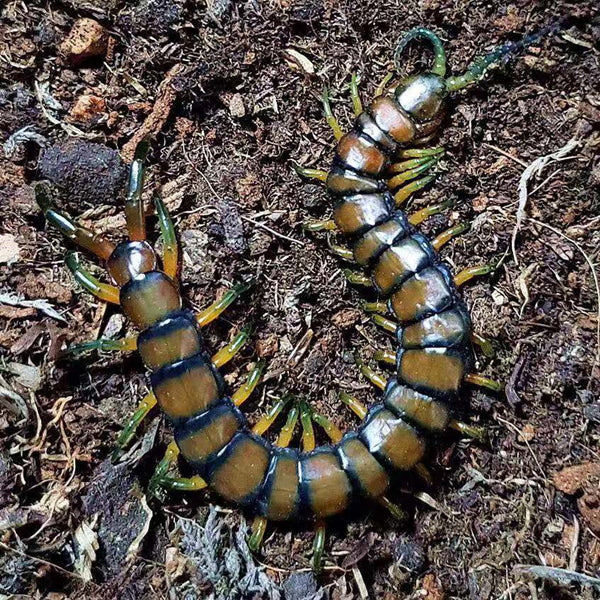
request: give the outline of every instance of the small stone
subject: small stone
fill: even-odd
[[[307,598],[312,598],[316,593],[318,589],[318,584],[312,572],[293,572],[283,584],[283,589],[286,600],[304,600]]]
[[[352,327],[360,321],[361,315],[360,311],[353,309],[343,309],[332,316],[331,320],[334,325],[340,329],[346,330]]]
[[[84,94],[78,98],[70,113],[71,118],[75,121],[86,123],[90,122],[100,114],[104,113],[106,109],[106,103],[104,99],[98,96]]]
[[[229,109],[232,116],[236,118],[242,118],[246,115],[246,111],[241,94],[237,93],[232,96],[232,97],[229,103]]]
[[[79,65],[91,58],[104,56],[107,50],[109,36],[107,30],[99,23],[93,19],[85,18],[81,18],[76,21],[73,26],[66,39],[60,44],[59,49],[60,53],[73,65]]]

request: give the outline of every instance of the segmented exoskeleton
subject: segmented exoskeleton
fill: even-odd
[[[303,402],[293,406],[275,444],[262,437],[290,399],[284,397],[251,429],[239,408],[258,383],[262,364],[255,364],[244,386],[230,396],[217,369],[234,356],[249,335],[245,329],[211,358],[207,353],[200,329],[217,317],[247,286],[239,285],[197,316],[183,308],[177,282],[178,247],[172,223],[159,197],[154,200],[164,243],[162,270],[155,251],[147,242],[142,198],[144,145],[139,147],[132,165],[125,210],[129,239],[115,247],[109,240],[80,226],[53,205],[46,185],[36,185],[36,197],[48,220],[74,242],[104,260],[113,284],[101,283],[82,267],[74,253],[68,256],[67,264],[83,287],[103,300],[120,305],[127,317],[142,331],[138,335],[118,340],[100,340],[81,345],[76,350],[137,350],[150,372],[150,390],[118,439],[115,459],[132,438],[139,423],[156,404],[174,425],[174,438],[150,483],[188,491],[209,487],[226,500],[256,513],[251,544],[257,548],[268,520],[283,521],[298,518],[315,518],[319,527],[315,542],[315,568],[320,565],[324,536],[323,519],[341,512],[357,497],[375,499],[397,514],[400,510],[385,497],[393,472],[415,470],[428,475],[422,463],[427,449],[427,435],[452,427],[471,434],[475,430],[452,419],[451,405],[463,382],[471,377],[470,319],[455,287],[486,268],[468,270],[453,278],[435,251],[457,231],[451,231],[430,242],[413,228],[431,209],[408,218],[396,205],[428,181],[417,179],[392,196],[390,187],[413,178],[436,162],[440,150],[406,149],[429,139],[439,126],[444,95],[477,79],[491,63],[510,52],[515,45],[504,47],[477,61],[463,76],[445,79],[445,58],[439,38],[425,29],[410,31],[400,44],[399,51],[414,37],[425,37],[434,43],[435,63],[431,73],[412,77],[397,85],[393,97],[381,95],[358,117],[353,131],[340,139],[331,173],[302,170],[303,174],[326,178],[328,188],[339,200],[333,219],[338,230],[354,239],[353,251],[337,249],[346,258],[351,258],[371,272],[371,280],[354,277],[355,281],[372,284],[386,302],[366,306],[370,309],[391,311],[400,325],[379,317],[379,322],[396,332],[399,350],[394,358],[382,353],[381,358],[396,361],[396,375],[388,385],[365,365],[361,371],[385,390],[383,401],[367,410],[355,399],[343,394],[343,401],[365,420],[356,432],[342,434],[334,425]],[[168,472],[179,453],[198,474],[192,478],[172,477]],[[321,426],[334,443],[316,448],[312,421]],[[288,447],[299,418],[303,428],[303,452]],[[326,103],[329,121],[340,131]],[[393,166],[395,155],[407,160]],[[394,173],[390,183],[383,174]],[[495,382],[479,379],[493,388]]]

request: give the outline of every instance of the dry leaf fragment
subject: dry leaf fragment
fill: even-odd
[[[9,233],[0,235],[0,264],[4,263],[9,265],[17,262],[20,256],[20,248],[16,241],[15,236],[12,234]]]
[[[315,74],[315,69],[313,63],[305,56],[299,52],[291,48],[289,48],[284,50],[284,57],[287,63],[291,68],[296,70],[301,69],[306,73],[310,75]]]
[[[84,520],[75,532],[74,537],[75,546],[77,553],[77,557],[74,563],[75,571],[86,581],[92,581],[92,575],[91,569],[96,559],[96,552],[99,546],[97,533],[94,530],[98,520],[98,512],[92,518],[88,524]]]

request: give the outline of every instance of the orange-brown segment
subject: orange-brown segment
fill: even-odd
[[[335,194],[370,193],[381,191],[385,187],[379,181],[363,175],[347,170],[337,168],[331,171],[328,175],[326,182],[327,189]]]
[[[369,452],[365,445],[356,437],[343,440],[339,450],[344,468],[347,472],[351,473],[364,493],[374,498],[376,498],[384,494],[389,484],[389,478],[385,470]]]
[[[149,327],[173,312],[181,309],[181,298],[176,287],[170,279],[162,273],[157,271],[151,271],[132,280],[121,289],[120,298],[123,311],[138,327],[143,328]]]
[[[404,113],[393,99],[385,95],[374,100],[369,109],[372,117],[376,123],[383,131],[387,133],[398,143],[407,143],[413,140],[415,135],[415,128],[409,117]]]
[[[152,388],[162,410],[172,419],[188,418],[203,412],[219,399],[219,386],[211,366],[203,361],[198,356],[178,363],[172,367],[168,367],[151,375]]]
[[[450,417],[448,407],[444,402],[436,400],[424,394],[422,394],[406,386],[399,384],[387,388],[384,402],[385,406],[398,415],[407,417],[412,421],[429,430],[438,431],[446,430]]]
[[[428,393],[439,394],[448,394],[457,392],[463,380],[465,373],[465,365],[460,356],[456,353],[444,348],[428,348],[417,350],[406,350],[402,353],[398,369],[398,377],[408,384]]]
[[[257,491],[265,476],[270,457],[268,451],[263,444],[246,434],[239,434],[238,438],[232,441],[233,447],[224,460],[210,476],[210,484],[213,490],[227,500],[239,503]]]
[[[422,460],[426,449],[425,442],[420,438],[415,429],[402,419],[397,417],[389,410],[383,409],[373,415],[361,433],[361,437],[371,453],[385,461],[393,468],[399,470],[409,470]]]
[[[354,132],[352,132],[343,136],[339,142],[336,151],[338,157],[342,159],[346,166],[353,169],[373,175],[378,175],[382,172],[386,165],[387,161],[385,154],[381,151],[372,143],[361,137]]]
[[[206,419],[206,423],[201,426],[188,436],[178,440],[178,446],[184,458],[190,462],[202,462],[212,455],[220,451],[233,437],[239,429],[239,423],[233,411],[221,411],[210,419]]]
[[[318,452],[303,458],[301,465],[303,483],[306,487],[311,509],[317,518],[321,518],[336,514],[343,511],[349,504],[351,493],[351,486],[347,476],[342,469],[336,456],[331,452]]]
[[[466,340],[469,335],[469,323],[467,318],[463,312],[457,308],[453,308],[431,316],[415,323],[403,329],[401,337],[403,348],[409,348],[430,347],[434,346],[441,347],[448,347],[456,345]]]
[[[338,204],[334,210],[333,218],[337,226],[342,233],[349,235],[356,234],[367,227],[371,227],[381,222],[388,217],[390,210],[385,194],[358,194],[347,198]]]
[[[267,511],[265,516],[271,520],[287,520],[293,515],[298,504],[299,498],[298,458],[284,455],[278,457],[272,477],[267,504]]]
[[[353,250],[355,260],[361,265],[366,265],[373,259],[381,253],[383,249],[387,248],[408,229],[398,219],[393,218],[373,228],[360,238],[356,243]]]
[[[410,322],[420,318],[429,311],[444,309],[452,300],[452,294],[442,273],[437,268],[427,268],[404,282],[400,288],[394,292],[390,299],[390,307],[393,312],[400,322]]]

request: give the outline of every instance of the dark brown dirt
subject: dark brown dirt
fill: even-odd
[[[436,0],[414,3],[288,1],[236,4],[220,0],[203,5],[189,1],[7,1],[0,24],[0,130],[6,153],[0,173],[0,294],[47,301],[59,315],[39,306],[0,304],[0,593],[40,598],[181,597],[172,561],[180,516],[205,520],[209,494],[169,496],[163,504],[149,499],[154,516],[137,552],[128,557],[134,532],[142,532],[147,514],[141,497],[170,436],[169,426],[148,423],[119,480],[105,470],[118,430],[146,390],[140,362],[135,357],[107,355],[55,362],[62,344],[125,333],[123,321],[75,287],[61,260],[65,243],[44,226],[29,186],[44,174],[62,186],[60,204],[115,240],[123,233],[122,196],[108,194],[122,177],[113,150],[128,156],[127,142],[141,131],[152,134],[147,190],[160,188],[173,215],[184,247],[182,290],[191,307],[203,307],[241,277],[256,277],[257,285],[206,334],[215,349],[247,322],[255,325],[254,343],[226,369],[228,383],[236,387],[257,352],[267,358],[269,375],[260,396],[248,406],[251,420],[284,391],[294,391],[345,429],[357,425],[336,399],[339,389],[350,390],[367,403],[379,397],[356,372],[353,354],[369,360],[376,348],[392,344],[357,309],[360,292],[345,285],[340,263],[328,254],[325,238],[303,234],[302,221],[330,214],[331,202],[320,186],[301,182],[292,170],[292,159],[310,167],[328,166],[333,143],[317,100],[324,84],[330,85],[343,128],[352,121],[347,90],[352,70],[360,73],[363,98],[368,98],[391,64],[394,44],[401,32],[416,25],[431,26],[445,39],[450,69],[457,74],[481,51],[571,14],[576,26],[535,46],[514,62],[490,74],[483,83],[453,98],[440,142],[447,150],[438,181],[412,205],[455,198],[453,210],[430,219],[424,230],[434,234],[459,221],[470,220],[473,228],[443,252],[455,268],[503,259],[494,277],[474,283],[464,291],[477,331],[495,340],[496,356],[477,365],[483,373],[509,383],[506,397],[473,390],[470,419],[490,430],[490,446],[450,436],[441,440],[431,461],[435,486],[401,480],[393,498],[411,511],[410,523],[401,524],[368,504],[330,526],[323,593],[333,598],[360,598],[362,583],[371,598],[519,599],[600,597],[592,586],[559,586],[550,579],[528,579],[515,565],[546,565],[598,576],[600,560],[597,524],[585,520],[597,514],[595,482],[570,483],[568,493],[554,487],[553,476],[567,466],[598,462],[598,298],[589,264],[597,264],[600,238],[599,37],[596,2],[499,2]],[[302,528],[271,527],[260,559],[277,585],[307,564],[313,534]],[[74,67],[57,51],[77,18],[98,20],[111,34],[106,54]],[[517,213],[519,179],[528,163],[557,151],[575,137],[579,142],[566,160],[550,163],[529,184],[529,196],[514,258],[509,247]],[[98,554],[91,564],[92,582],[84,584],[74,536],[84,522],[99,536]],[[68,136],[73,161],[54,177],[40,166],[41,147],[64,149]],[[101,144],[110,160],[92,170],[77,145]],[[314,65],[313,75],[289,63],[289,47],[300,53]],[[407,70],[419,65],[420,45],[407,53]],[[70,113],[83,95],[94,96],[94,103]],[[208,598],[210,585],[184,597]],[[577,506],[585,489],[585,515]]]

